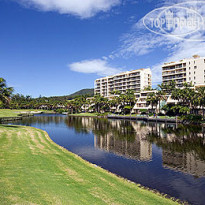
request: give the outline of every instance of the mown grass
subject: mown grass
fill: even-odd
[[[75,114],[69,114],[72,116],[81,116],[92,117],[96,117],[99,115],[96,113],[79,113]]]
[[[171,204],[176,204],[176,203],[162,196],[140,188],[136,185],[107,172],[104,170],[83,160],[79,157],[62,148],[54,143],[44,131],[29,127],[13,126],[0,125],[0,204],[87,204]]]
[[[0,117],[17,117],[20,113],[25,112],[30,113],[32,111],[39,111],[47,113],[53,113],[53,111],[40,110],[28,109],[16,110],[4,109],[0,109]]]

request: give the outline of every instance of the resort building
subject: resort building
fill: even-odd
[[[194,86],[197,86],[205,84],[205,57],[201,57],[197,55],[194,55],[193,58],[188,59],[184,59],[176,62],[165,63],[162,67],[162,81],[163,83],[167,83],[171,81],[175,81],[178,87],[183,87],[183,83],[188,82],[186,83],[191,83],[191,81]]]
[[[151,71],[148,67],[147,69],[141,69],[125,72],[111,76],[105,77],[95,80],[95,94],[99,94],[104,97],[109,97],[113,96],[113,91],[120,91],[121,93],[125,93],[127,89],[128,90],[132,90],[136,92],[134,93],[138,93],[146,87],[151,86],[152,86],[151,77]]]

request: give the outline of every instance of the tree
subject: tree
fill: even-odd
[[[6,80],[2,78],[0,78],[0,101],[2,101],[2,103],[6,106],[8,106],[10,102],[10,98],[14,90],[12,87],[7,87]]]
[[[102,109],[104,112],[108,104],[108,99],[103,97],[104,96],[99,95],[95,95],[93,99],[93,103],[95,104],[95,110],[99,113],[101,113]]]
[[[145,87],[143,91],[152,91],[153,90],[151,86],[146,86],[148,87]]]
[[[156,106],[157,108],[158,100],[156,95],[157,94],[153,92],[149,94],[146,100],[149,105],[151,105],[152,109],[152,112],[154,110],[154,106]]]
[[[175,88],[172,92],[172,99],[179,101],[177,102],[179,103],[172,108],[176,111],[178,109],[180,113],[187,114],[192,110],[190,109],[194,109],[196,105],[195,99],[196,95],[195,91],[192,84],[190,83],[184,83],[183,87],[182,89],[178,88]]]
[[[125,96],[126,102],[129,106],[130,111],[130,115],[132,110],[132,109],[136,101],[136,96],[135,98],[134,91],[132,90],[127,90],[126,93],[126,98]]]
[[[197,94],[198,94],[197,98],[198,102],[198,105],[202,108],[203,112],[203,120],[205,117],[205,109],[204,111],[205,103],[205,87],[200,87],[196,89]]]

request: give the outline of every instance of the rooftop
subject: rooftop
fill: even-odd
[[[135,70],[122,72],[114,75],[104,77],[96,79],[97,80],[110,78],[121,75],[133,73],[139,71],[150,70],[151,72],[150,68],[140,68],[142,69],[137,69]]]
[[[166,67],[168,65],[174,65],[178,63],[183,63],[184,62],[193,60],[198,59],[204,59],[205,57],[201,57],[198,55],[193,55],[192,58],[187,58],[174,62],[176,61],[165,63],[164,64],[162,67]]]

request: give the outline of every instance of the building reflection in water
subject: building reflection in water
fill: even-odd
[[[75,127],[76,132],[93,132],[94,136],[94,144],[95,148],[105,151],[113,153],[117,155],[136,160],[149,161],[152,159],[152,144],[146,140],[146,135],[150,130],[150,128],[139,123],[139,124],[134,122],[117,120],[98,119],[92,118],[87,118],[71,117],[67,119],[66,118],[66,122],[69,127]]]
[[[166,168],[190,174],[196,177],[205,177],[205,131],[204,127],[198,126],[169,125],[161,124],[156,124],[153,128],[151,132],[147,135],[147,139],[151,142],[156,144],[157,146],[162,148],[162,159],[164,168]]]
[[[105,136],[95,135],[95,147],[124,157],[129,158],[136,160],[146,161],[150,161],[152,157],[152,147],[151,143],[147,141],[144,137],[145,135],[142,133],[147,133],[148,129],[148,127],[141,127],[140,124],[133,123],[129,124],[133,127],[133,129],[131,133],[130,130],[127,126],[127,131],[122,125],[123,121],[112,121],[110,122],[114,129],[118,130],[118,132],[113,133],[112,131],[108,132]],[[118,135],[114,134],[117,133]],[[122,135],[124,136],[119,136]]]
[[[114,120],[87,118],[81,118],[71,117],[66,119],[67,126],[75,128],[76,132],[92,132],[94,135],[94,144],[96,148],[128,158],[143,161],[152,161],[152,145],[154,144],[162,150],[162,166],[165,168],[182,172],[198,177],[205,177],[205,128],[200,126],[187,126],[172,124],[153,123],[138,122],[134,121]]]

